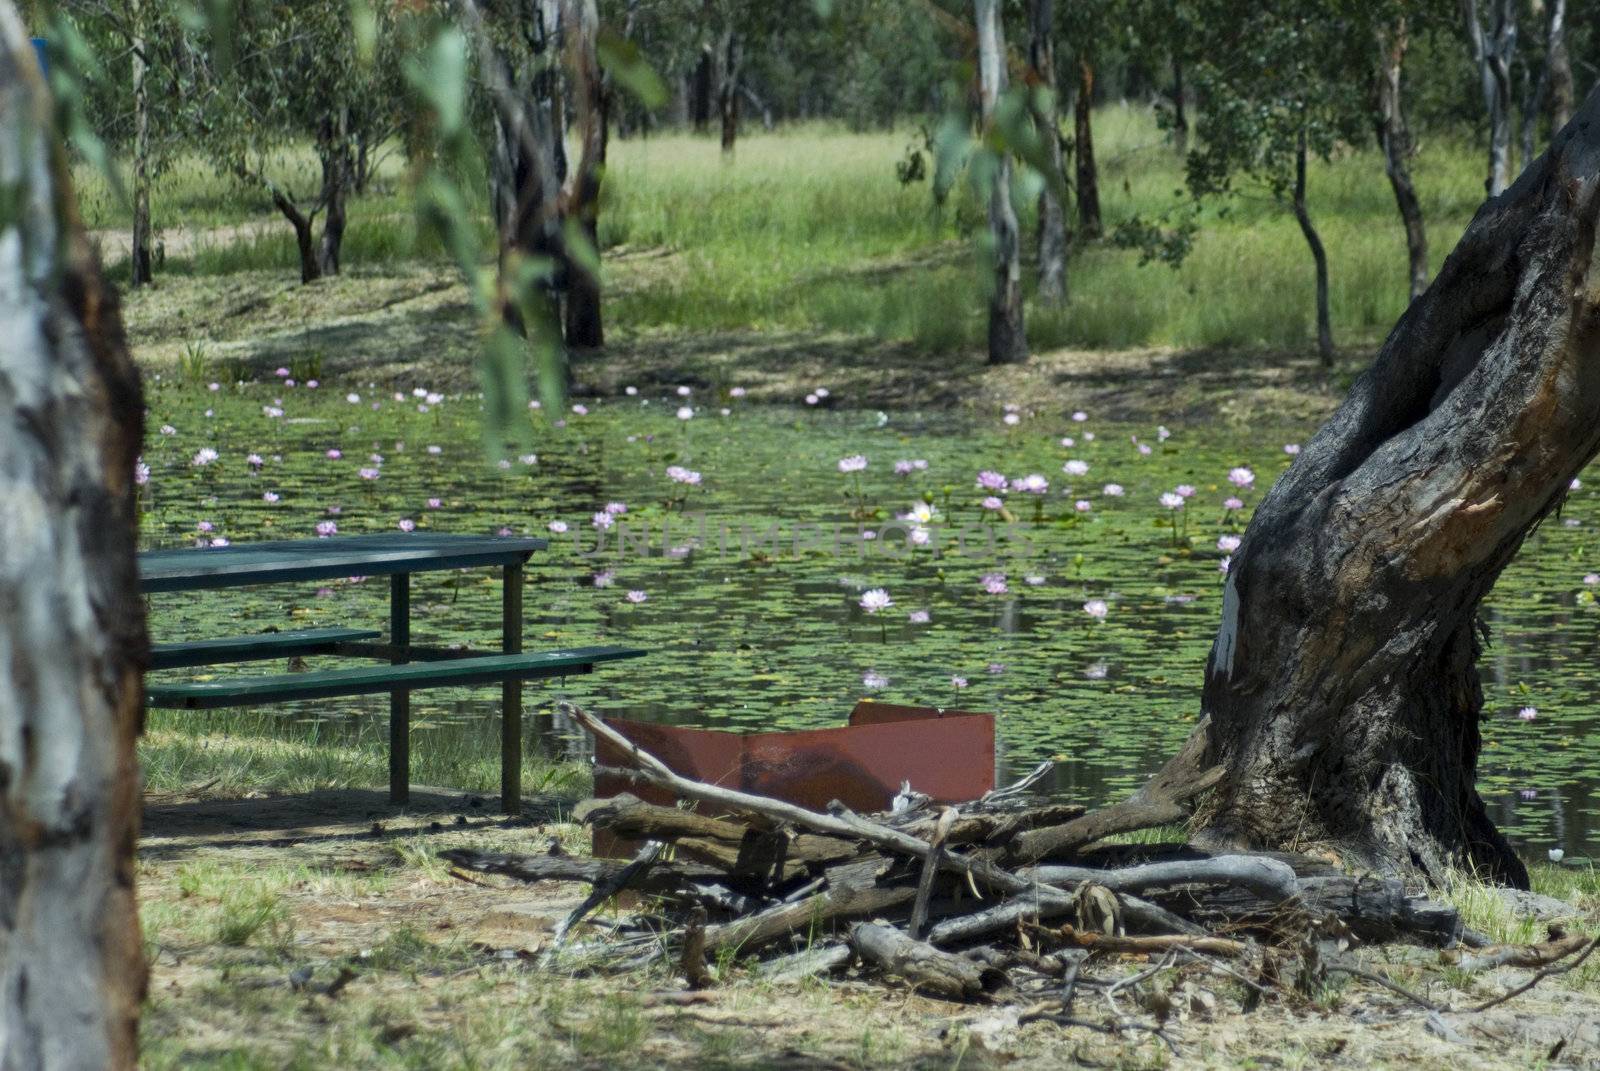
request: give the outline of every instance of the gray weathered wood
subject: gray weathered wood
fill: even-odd
[[[912,939],[893,927],[871,922],[855,924],[850,933],[850,946],[864,962],[883,972],[904,979],[920,992],[953,1000],[973,1000],[1004,981],[1004,973],[967,958],[944,952],[924,942]]]

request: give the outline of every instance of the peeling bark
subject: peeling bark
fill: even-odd
[[[1429,289],[1408,308],[1341,408],[1307,445],[1257,509],[1225,584],[1223,618],[1207,668],[1198,751],[1227,774],[1198,814],[1204,840],[1257,847],[1328,843],[1367,867],[1441,880],[1453,866],[1525,887],[1527,871],[1491,821],[1475,788],[1483,699],[1476,663],[1485,633],[1477,616],[1482,601],[1532,529],[1559,506],[1573,478],[1600,449],[1600,277],[1593,244],[1600,215],[1600,94],[1591,94],[1571,124],[1502,197],[1485,202]]]
[[[140,805],[134,742],[141,723],[145,623],[137,583],[134,467],[142,431],[141,390],[124,341],[115,295],[103,285],[76,208],[65,151],[51,129],[52,105],[38,75],[27,33],[10,3],[0,3],[0,181],[15,197],[0,224],[0,318],[6,340],[0,355],[0,607],[0,646],[7,670],[0,684],[0,1067],[22,1071],[49,1068],[132,1068],[136,1062],[137,1016],[146,981],[134,891],[134,849]]]

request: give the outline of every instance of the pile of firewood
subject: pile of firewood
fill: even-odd
[[[1202,776],[1181,787],[1154,781],[1133,798],[1102,810],[1031,800],[1028,790],[1048,768],[961,806],[940,806],[906,788],[889,812],[862,816],[837,804],[823,813],[681,777],[601,721],[573,707],[567,710],[580,725],[629,754],[634,769],[606,772],[667,793],[699,810],[650,804],[628,794],[587,802],[578,813],[599,835],[639,846],[631,860],[450,852],[445,856],[460,868],[524,879],[588,881],[594,891],[557,932],[553,954],[580,953],[601,966],[632,967],[669,957],[694,988],[714,983],[712,966],[731,952],[760,959],[764,975],[780,978],[858,967],[903,980],[926,994],[961,1000],[1054,996],[1054,1018],[1067,1022],[1076,986],[1127,991],[1139,975],[1097,984],[1079,967],[1121,954],[1142,955],[1159,967],[1199,963],[1258,993],[1338,972],[1362,975],[1436,1011],[1441,1006],[1339,959],[1344,950],[1363,943],[1401,941],[1444,948],[1447,959],[1467,969],[1509,964],[1558,971],[1572,969],[1600,943],[1556,933],[1546,944],[1497,950],[1465,927],[1453,907],[1411,892],[1398,879],[1344,874],[1324,860],[1281,854],[1209,854],[1182,844],[1114,844],[1106,837],[1181,821],[1186,797],[1215,783]],[[574,927],[597,907],[626,891],[635,905],[599,939],[569,944]]]

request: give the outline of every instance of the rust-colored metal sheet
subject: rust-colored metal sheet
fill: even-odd
[[[961,802],[977,798],[994,787],[995,763],[994,717],[990,714],[862,701],[852,710],[846,726],[812,730],[746,733],[689,728],[608,718],[609,725],[682,776],[822,810],[834,799],[862,812],[886,810],[903,782],[941,802]],[[626,791],[653,802],[670,803],[672,797],[663,791],[602,775],[596,778],[595,795],[602,798]],[[626,766],[625,756],[603,740],[597,742],[596,761],[601,766]],[[625,848],[599,837],[594,848],[599,855]]]

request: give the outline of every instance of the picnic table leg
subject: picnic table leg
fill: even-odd
[[[520,680],[506,680],[502,687],[502,730],[501,753],[502,811],[509,815],[519,815],[521,810],[522,729],[522,685]],[[502,648],[505,653],[520,653],[522,649],[523,605],[523,574],[521,562],[504,565],[503,575],[502,613]]]
[[[409,757],[410,693],[408,689],[396,689],[390,692],[390,748],[389,753],[390,799],[392,803],[405,804],[409,798]],[[410,644],[409,614],[410,598],[409,574],[399,573],[391,576],[390,644],[400,650],[390,659],[394,665],[408,661],[403,652]]]

